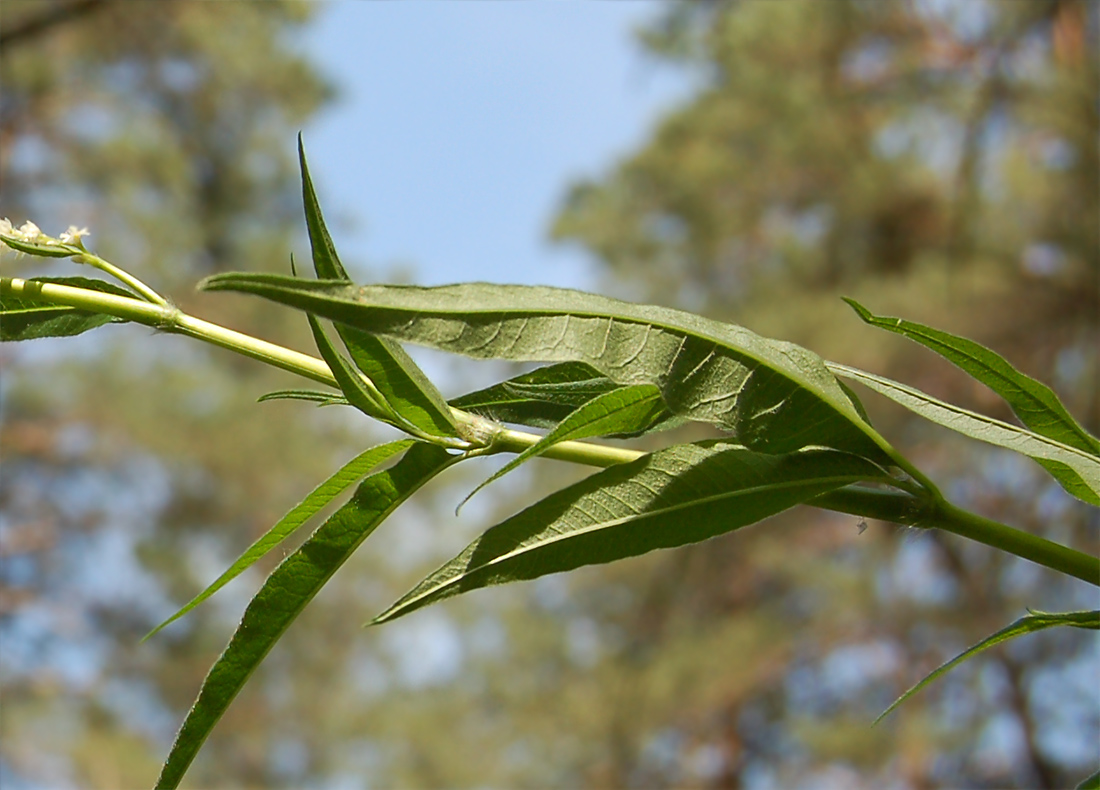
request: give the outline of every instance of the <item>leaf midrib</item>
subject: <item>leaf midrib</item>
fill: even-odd
[[[864,479],[864,476],[848,474],[839,476],[822,477],[754,486],[700,498],[655,510],[600,522],[551,537],[532,545],[522,546],[463,573],[406,601],[402,608],[407,609],[412,604],[430,595],[453,586],[461,581],[464,576],[490,568],[534,550],[544,548],[549,545],[600,530],[613,528],[629,522],[669,515],[677,511],[706,504],[724,499],[766,492],[770,490],[795,490],[799,488],[835,482],[838,487]],[[604,488],[603,493],[611,495]]]

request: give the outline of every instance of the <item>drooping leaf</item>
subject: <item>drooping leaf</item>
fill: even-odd
[[[376,337],[346,326],[337,325],[337,330],[357,366],[373,383],[393,411],[423,434],[450,437],[458,436],[458,430],[450,410],[441,394],[399,344],[386,338]],[[315,271],[319,278],[351,282],[339,259],[322,214],[309,173],[302,140],[299,134],[299,158],[302,176],[303,200]]]
[[[828,363],[830,369],[838,375],[857,381],[891,399],[926,419],[975,439],[1018,452],[1034,459],[1050,472],[1066,491],[1089,504],[1100,506],[1100,460],[1087,452],[1030,431],[962,408],[939,400],[925,393],[890,379],[836,363]]]
[[[44,303],[12,292],[8,286],[11,278],[1,278],[0,283],[0,341],[16,341],[52,337],[73,336],[109,323],[125,321],[120,318],[77,308]],[[27,280],[28,285],[34,283],[64,285],[138,299],[134,293],[122,287],[102,280],[80,277],[40,277]]]
[[[484,487],[513,470],[528,460],[541,454],[554,445],[563,441],[625,433],[636,433],[651,425],[667,412],[659,390],[655,385],[645,384],[620,387],[597,396],[579,407],[562,421],[554,430],[516,456],[511,461],[480,484],[462,501],[465,502]]]
[[[350,405],[346,398],[339,394],[331,392],[299,389],[273,391],[258,397],[257,402],[264,402],[278,400],[299,400],[317,403],[319,406],[332,405]]]
[[[209,671],[196,700],[181,727],[156,785],[158,789],[176,788],[202,744],[251,674],[302,610],[361,543],[390,513],[429,480],[459,459],[436,446],[417,443],[392,468],[373,474],[361,483],[351,500],[324,522],[305,543],[275,569],[249,604],[239,625],[225,650]]]
[[[1100,457],[1100,440],[1090,434],[1076,421],[1049,387],[1019,371],[1000,355],[976,342],[914,322],[898,318],[875,315],[853,299],[844,299],[866,323],[907,337],[931,349],[947,359],[1005,399],[1023,424],[1033,432],[1057,442]]]
[[[784,455],[757,453],[727,442],[711,441],[671,446],[630,463],[611,467],[553,494],[485,532],[456,557],[431,574],[371,623],[385,622],[454,595],[492,585],[518,581],[701,541],[749,525],[821,494],[861,480],[889,480],[882,468],[864,458],[829,449],[812,448]]]
[[[581,362],[563,362],[541,367],[492,386],[449,401],[450,405],[499,422],[505,422],[547,429],[552,429],[578,407],[598,396],[622,387],[590,366]],[[685,421],[673,415],[666,409],[651,425],[634,432],[607,434],[608,438],[631,438],[647,433],[675,428]]]
[[[250,292],[373,333],[473,357],[550,362],[571,360],[585,362],[620,384],[655,384],[672,412],[694,420],[712,422],[732,432],[745,445],[762,452],[785,453],[813,444],[864,454],[885,463],[897,453],[867,424],[819,357],[799,346],[758,336],[744,328],[661,307],[638,305],[577,291],[540,287],[469,284],[425,288],[410,286],[353,286],[342,282],[302,280],[285,276],[232,273],[210,277],[201,284],[204,289]]]
[[[875,720],[875,725],[903,703],[933,681],[964,661],[991,647],[1016,637],[1057,626],[1066,626],[1096,630],[1100,628],[1100,611],[1082,611],[1063,613],[1047,613],[1030,610],[1027,615],[969,648],[961,654],[942,665],[904,693],[881,714]]]
[[[354,483],[379,464],[413,445],[413,440],[399,440],[369,449],[350,461],[322,483],[286,514],[267,532],[250,546],[232,565],[204,590],[173,615],[151,631],[144,639],[149,638],[171,623],[188,613],[234,579],[289,536]]]

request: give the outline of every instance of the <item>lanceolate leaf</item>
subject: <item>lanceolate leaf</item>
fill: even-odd
[[[876,316],[853,299],[844,299],[866,323],[905,336],[935,351],[983,383],[1007,401],[1022,423],[1033,432],[1100,458],[1100,440],[1088,433],[1068,412],[1055,394],[1049,387],[1017,370],[1000,355],[976,342],[914,322],[892,317]]]
[[[885,471],[864,458],[820,447],[783,455],[757,453],[726,442],[710,441],[693,444],[675,445],[627,464],[612,467],[555,493],[485,532],[459,555],[437,570],[372,622],[381,623],[463,592],[639,555],[650,551],[697,542],[751,524],[823,493],[858,481],[888,479]]]
[[[619,384],[655,384],[672,412],[729,429],[745,445],[763,452],[784,453],[815,444],[853,452],[888,462],[890,445],[865,422],[818,356],[796,345],[763,338],[743,328],[660,307],[637,305],[581,292],[553,288],[470,284],[425,288],[409,286],[354,286],[332,281],[311,281],[276,275],[223,274],[206,279],[204,289],[247,291],[376,334],[475,357],[548,362],[573,360],[587,363]]]
[[[351,500],[324,522],[303,545],[279,565],[247,607],[242,620],[226,649],[208,673],[198,697],[183,723],[157,783],[157,788],[175,788],[210,732],[251,674],[301,611],[369,534],[399,505],[439,472],[460,459],[435,446],[417,443],[390,469],[371,475],[359,487]]]
[[[564,362],[542,367],[482,390],[449,401],[452,406],[501,422],[507,422],[552,430],[578,407],[598,396],[622,387],[584,362]],[[636,431],[605,434],[612,438],[630,438],[647,433],[674,428],[683,423],[683,419],[673,415],[666,409],[649,425]]]
[[[52,305],[15,295],[5,287],[8,277],[0,281],[0,341],[17,341],[51,337],[74,336],[111,322],[124,322],[120,318],[71,307]],[[42,277],[30,279],[28,283],[57,284],[87,289],[125,297],[138,298],[135,294],[124,288],[102,280],[80,277]]]
[[[271,529],[255,542],[217,579],[176,613],[151,631],[144,639],[149,638],[171,623],[188,613],[240,574],[293,533],[308,520],[376,466],[394,455],[407,449],[413,444],[413,440],[401,440],[371,448],[350,461],[315,489],[302,501],[281,518]]]
[[[666,412],[659,389],[655,385],[644,384],[621,387],[593,398],[577,409],[558,425],[555,429],[511,460],[508,464],[484,481],[467,496],[464,502],[490,483],[503,476],[531,458],[536,457],[559,442],[620,433],[636,433],[651,425]]]
[[[857,381],[902,405],[924,418],[975,439],[1018,452],[1034,459],[1050,472],[1068,492],[1088,503],[1100,506],[1100,460],[1089,453],[1019,427],[949,404],[908,386],[874,374],[834,363],[827,364],[838,375]]]
[[[336,328],[357,366],[375,385],[393,410],[421,432],[428,435],[453,437],[459,434],[450,410],[440,393],[397,342],[378,337],[338,324]],[[319,278],[351,282],[339,259],[324,221],[308,170],[302,141],[299,135],[299,156],[302,175],[304,205],[315,271]]]
[[[350,279],[340,261],[324,221],[308,169],[301,134],[299,134],[298,141],[299,160],[302,180],[304,210],[315,270],[318,277],[324,279],[341,280],[350,283]]]
[[[358,368],[370,378],[393,410],[410,423],[428,435],[453,437],[459,434],[450,410],[441,394],[399,344],[387,338],[374,336],[349,326],[336,324],[337,329]]]
[[[1033,611],[1001,630],[974,645],[958,656],[939,667],[906,692],[893,703],[875,720],[875,725],[903,703],[933,681],[964,661],[989,648],[1015,637],[1057,626],[1066,626],[1096,630],[1100,628],[1100,611],[1083,611],[1063,613],[1048,613]]]
[[[306,315],[320,354],[329,367],[349,403],[373,418],[394,421],[396,417],[386,404],[384,399],[370,383],[362,379],[356,369],[340,354],[324,332],[319,323],[312,315]]]
[[[299,400],[317,403],[319,406],[332,405],[350,405],[346,398],[333,392],[299,389],[273,391],[258,397],[257,402],[264,402],[278,400]]]

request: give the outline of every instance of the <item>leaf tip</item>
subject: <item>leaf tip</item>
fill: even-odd
[[[874,316],[869,310],[857,301],[849,297],[842,296],[841,299],[851,307],[863,321],[870,323]]]

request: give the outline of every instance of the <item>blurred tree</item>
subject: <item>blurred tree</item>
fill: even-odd
[[[840,294],[990,343],[1031,374],[1052,382],[1094,432],[1100,425],[1095,396],[1100,307],[1100,184],[1096,5],[1072,1],[1026,3],[679,3],[641,35],[653,55],[698,72],[700,94],[662,121],[650,141],[603,177],[573,185],[552,228],[555,239],[582,243],[612,274],[611,286],[630,296],[695,309],[808,345],[824,355],[889,374],[952,400],[1011,419],[1008,409],[927,354],[866,332],[838,303]],[[853,525],[799,513],[761,531],[707,543],[662,560],[651,581],[631,580],[636,594],[613,665],[635,679],[623,715],[608,723],[603,758],[590,764],[607,785],[793,786],[822,781],[851,786],[1064,786],[1096,768],[1100,699],[1078,696],[1096,671],[1095,638],[1054,636],[1009,650],[913,701],[874,731],[865,728],[878,706],[954,652],[1042,601],[1096,603],[1083,590],[941,535],[901,536],[892,530],[856,541]],[[1022,526],[1097,550],[1097,514],[1056,492],[1037,470],[947,439],[867,400],[888,435],[903,437],[959,498]],[[730,637],[680,664],[694,640]],[[726,672],[709,670],[715,648],[730,662]],[[661,700],[663,683],[681,691]],[[691,693],[725,681],[731,688]]]
[[[401,512],[314,603],[231,708],[189,776],[196,786],[578,787],[1062,786],[1096,760],[1095,655],[1079,635],[1042,634],[959,672],[871,731],[866,724],[920,674],[1022,613],[1023,606],[1059,608],[1085,593],[976,547],[930,535],[859,525],[805,509],[723,540],[452,601],[363,636],[353,627],[503,512],[581,471],[544,462],[496,499],[475,500],[442,530],[431,522],[456,500],[445,482]],[[976,337],[1054,385],[1095,431],[1097,217],[1096,8],[1083,4],[785,2],[673,4],[641,37],[654,58],[699,73],[700,94],[661,123],[650,142],[602,179],[575,186],[564,203],[554,236],[584,244],[608,268],[609,287],[632,296],[707,311],[1004,417],[1000,406],[928,356],[861,326],[835,298],[841,288],[872,306]],[[0,519],[0,782],[117,787],[149,784],[175,727],[245,602],[232,588],[138,650],[136,639],[221,570],[231,557],[366,438],[338,411],[248,402],[284,378],[176,338],[147,338],[131,327],[104,327],[87,343],[3,348]],[[189,292],[197,276],[226,269],[274,269],[301,240],[292,133],[329,92],[288,43],[317,7],[310,4],[6,0],[0,11],[0,215],[92,227],[97,249],[140,270],[185,308],[304,349],[304,332],[258,301],[210,299]],[[910,444],[962,504],[1096,551],[1090,517],[1029,468],[914,427],[868,398],[883,431]]]
[[[286,378],[183,341],[108,328],[89,343],[56,345],[48,341],[3,350],[0,506],[0,695],[0,785],[131,787],[151,784],[178,721],[243,602],[232,601],[139,648],[140,636],[193,594],[345,454],[363,434],[328,414],[304,423],[279,404],[257,420],[251,401],[265,390],[285,385]],[[129,3],[110,0],[5,1],[0,28],[0,215],[54,229],[74,223],[93,228],[92,246],[109,257],[127,261],[187,310],[195,306],[194,280],[214,270],[271,268],[301,242],[300,199],[293,143],[295,130],[331,96],[331,89],[293,47],[293,38],[318,8],[302,2],[215,4],[193,2]],[[242,698],[237,721],[196,770],[201,784],[232,776],[232,784],[271,784],[294,779],[271,758],[270,701],[256,693]],[[212,300],[199,309],[216,320],[249,321],[267,336],[301,344],[308,335],[275,311],[252,312],[252,304],[225,305]],[[6,272],[30,262],[4,259]]]

